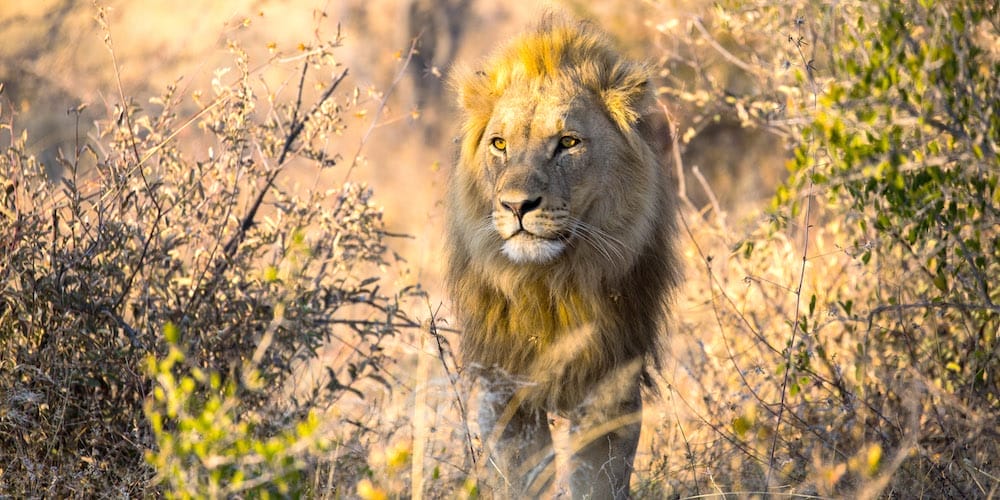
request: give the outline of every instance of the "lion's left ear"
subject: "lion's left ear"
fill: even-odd
[[[615,68],[616,77],[613,84],[602,93],[602,99],[612,119],[629,140],[636,135],[658,155],[665,155],[671,151],[673,143],[672,138],[672,120],[666,108],[657,101],[654,94],[652,81],[649,69],[639,65],[629,66],[627,63]]]
[[[658,157],[665,158],[670,154],[673,148],[675,132],[673,118],[667,106],[655,99],[650,105],[646,106],[637,123],[636,129],[639,135]]]
[[[601,98],[615,123],[622,131],[635,129],[647,108],[656,103],[651,88],[648,70],[642,67],[636,67],[625,62],[612,70],[611,85],[601,93]]]

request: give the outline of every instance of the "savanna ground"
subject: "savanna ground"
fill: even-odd
[[[161,496],[474,497],[478,441],[463,380],[451,354],[460,337],[441,286],[441,204],[457,131],[445,78],[455,62],[475,63],[500,41],[531,24],[540,11],[471,0],[344,2],[222,1],[187,8],[174,2],[13,1],[0,12],[0,497]],[[648,60],[658,71],[662,102],[673,111],[677,140],[670,161],[682,206],[686,284],[674,308],[658,399],[647,404],[632,494],[640,498],[732,496],[939,498],[995,498],[1000,490],[1000,282],[1000,112],[1000,15],[995,3],[969,0],[884,2],[617,1],[600,5],[567,0],[555,7],[600,23],[632,57]]]

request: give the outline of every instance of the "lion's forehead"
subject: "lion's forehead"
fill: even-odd
[[[578,127],[584,119],[587,109],[581,105],[581,97],[566,92],[543,88],[535,91],[508,92],[498,100],[490,125],[491,133],[512,135],[507,139],[516,140],[519,136],[528,137],[542,137],[557,134],[569,127]]]

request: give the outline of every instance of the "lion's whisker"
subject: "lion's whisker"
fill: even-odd
[[[615,237],[603,230],[593,225],[579,221],[583,224],[587,226],[587,229],[596,233],[605,239],[619,247],[622,250],[627,250],[628,248],[626,244],[619,239]]]
[[[597,227],[575,218],[570,218],[571,227],[574,233],[591,246],[602,254],[609,262],[616,263],[616,257],[618,262],[625,260],[625,253],[628,248],[623,242]]]
[[[495,228],[492,214],[488,214],[475,226],[473,230],[477,235],[481,235],[488,236],[495,232]]]
[[[576,229],[575,233],[584,241],[601,253],[609,262],[614,263],[615,261],[611,254],[611,250],[615,250],[615,255],[620,258],[621,256],[617,249],[612,246],[607,245],[597,236],[588,230],[587,226],[583,225],[576,225],[575,228]]]
[[[589,228],[585,225],[577,225],[576,228],[577,229],[576,234],[583,240],[599,252],[610,262],[615,262],[611,252],[614,251],[616,257],[621,257],[618,249],[613,246],[608,244],[596,234],[589,230]]]
[[[596,226],[588,225],[588,229],[594,232],[615,248],[619,257],[624,259],[624,255],[626,251],[631,252],[631,249],[622,241]]]

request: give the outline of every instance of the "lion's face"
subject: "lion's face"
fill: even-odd
[[[484,180],[482,195],[490,200],[492,228],[502,241],[501,253],[514,263],[545,263],[565,256],[572,247],[585,246],[610,258],[621,252],[618,241],[608,233],[608,217],[615,217],[615,208],[609,202],[624,168],[616,168],[615,158],[621,158],[624,141],[607,115],[602,112],[597,96],[568,82],[551,82],[547,85],[513,87],[497,100],[494,112],[486,126],[478,148]]]

